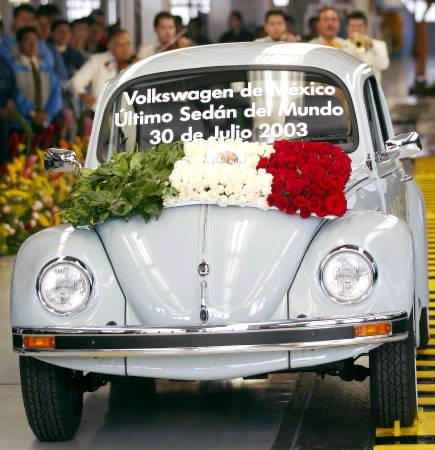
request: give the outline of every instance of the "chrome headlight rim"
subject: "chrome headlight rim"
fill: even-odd
[[[319,266],[319,283],[324,294],[333,302],[342,305],[355,305],[364,301],[371,293],[375,285],[378,278],[378,268],[371,254],[361,247],[354,245],[343,245],[332,250],[324,257]],[[355,253],[364,258],[370,267],[372,272],[372,284],[366,293],[357,300],[348,300],[346,301],[338,299],[328,292],[328,290],[325,285],[323,277],[324,269],[330,259],[341,253]]]
[[[76,315],[85,309],[88,305],[92,296],[94,281],[93,274],[87,265],[77,258],[69,256],[61,256],[51,260],[43,266],[38,275],[36,282],[36,290],[38,298],[41,304],[46,310],[55,315],[63,317]],[[44,277],[47,272],[54,267],[61,264],[70,264],[80,269],[87,279],[89,286],[89,294],[86,300],[76,310],[65,312],[60,312],[48,305],[41,292],[41,284]]]

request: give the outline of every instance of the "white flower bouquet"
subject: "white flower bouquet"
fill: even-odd
[[[271,188],[273,176],[262,169],[257,171],[256,167],[261,157],[269,157],[274,151],[273,146],[265,144],[245,142],[241,140],[217,140],[212,137],[207,140],[198,140],[184,143],[184,157],[176,162],[169,178],[171,186],[176,189],[178,195],[164,197],[164,205],[168,207],[194,203],[217,204],[224,207],[229,205],[250,206],[268,210],[267,196],[271,193]]]

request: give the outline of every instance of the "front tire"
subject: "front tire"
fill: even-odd
[[[371,351],[369,355],[370,377],[370,385],[372,413],[377,427],[392,427],[395,420],[399,420],[402,426],[411,426],[417,414],[416,365],[416,354],[413,321],[412,316],[409,322],[409,332],[407,340],[384,344]]]
[[[83,392],[73,370],[52,365],[31,357],[20,357],[20,372],[23,400],[28,422],[33,432],[40,441],[45,442],[65,441],[72,439],[80,425],[83,406]]]

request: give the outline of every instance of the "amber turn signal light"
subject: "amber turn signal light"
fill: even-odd
[[[35,349],[54,349],[55,347],[55,340],[54,336],[24,336],[23,342],[23,346],[24,348]]]
[[[391,332],[391,322],[378,322],[380,323],[369,324],[355,325],[354,329],[355,331],[355,337],[363,337],[383,335],[389,335]]]

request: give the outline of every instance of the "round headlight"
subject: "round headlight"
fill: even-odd
[[[334,301],[344,304],[353,304],[361,301],[368,296],[374,284],[377,277],[377,270],[373,258],[366,251],[354,246],[345,246],[332,251],[322,262],[320,268],[320,283],[323,290],[328,297]]]
[[[43,306],[51,312],[60,315],[67,315],[77,312],[85,307],[91,295],[93,279],[91,274],[84,264],[75,258],[67,257],[61,257],[47,264],[39,274],[37,282],[37,290],[38,296]]]

